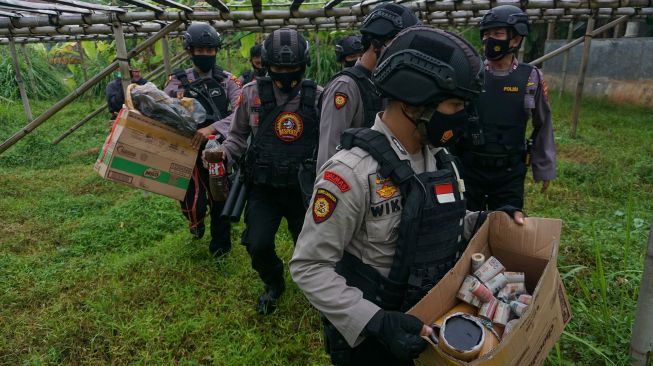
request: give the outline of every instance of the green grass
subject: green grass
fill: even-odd
[[[145,197],[141,192],[100,179],[91,169],[97,155],[91,149],[101,146],[107,129],[104,118],[97,118],[55,147],[49,142],[98,105],[102,101],[72,104],[0,156],[0,295],[0,365],[100,364],[329,365],[323,348],[319,316],[286,275],[288,289],[276,314],[266,317],[257,315],[253,305],[262,287],[243,247],[237,244],[243,227],[237,224],[233,233],[234,250],[226,260],[216,264],[208,255],[208,238],[193,242],[175,201],[155,195]],[[573,319],[547,361],[553,365],[626,365],[628,346],[653,202],[653,119],[649,109],[619,106],[596,100],[586,100],[576,140],[569,138],[570,99],[555,102],[555,126],[559,157],[558,178],[544,195],[529,181],[527,185],[527,212],[532,216],[558,217],[565,220],[559,265],[573,308]],[[0,104],[0,139],[5,139],[25,124],[19,104]],[[278,235],[278,252],[287,263],[293,250],[290,237],[284,228]],[[44,101],[34,103],[35,116],[49,106]]]

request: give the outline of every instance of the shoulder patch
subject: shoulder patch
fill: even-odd
[[[548,102],[549,99],[548,94],[548,86],[546,82],[543,78],[540,78],[540,82],[542,86],[542,89],[545,100]]]
[[[338,110],[345,106],[347,104],[348,100],[348,96],[344,93],[340,92],[336,92],[334,96],[334,105]]]
[[[350,187],[348,183],[339,175],[331,171],[327,170],[324,174],[324,179],[336,185],[341,192],[344,193],[350,190]]]
[[[243,97],[242,92],[238,97],[237,99],[236,106],[239,107],[240,107],[242,103]]]
[[[333,213],[337,205],[338,200],[336,196],[329,191],[325,189],[319,188],[316,192],[314,198],[312,210],[312,213],[314,221],[317,224],[321,223],[329,219]]]

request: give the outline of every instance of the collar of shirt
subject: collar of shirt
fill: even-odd
[[[485,70],[490,72],[495,75],[500,76],[504,76],[509,74],[517,68],[519,64],[519,62],[517,58],[513,56],[511,64],[508,70],[496,70],[491,67],[490,63],[487,59],[485,60],[484,61]]]
[[[433,171],[437,170],[437,167],[434,156],[437,149],[433,150],[428,146],[423,146],[421,153],[424,158],[423,163],[417,164],[421,166],[415,167],[413,161],[405,148],[382,120],[381,117],[382,112],[377,114],[374,125],[370,128],[382,133],[387,137],[391,146],[397,155],[402,160],[409,160],[414,169],[417,168],[416,173],[421,173],[420,169],[425,169],[425,171]]]

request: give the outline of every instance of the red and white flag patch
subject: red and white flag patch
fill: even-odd
[[[444,184],[436,184],[434,187],[434,192],[436,196],[437,201],[442,204],[443,203],[448,203],[455,202],[454,187],[452,183],[448,183]]]

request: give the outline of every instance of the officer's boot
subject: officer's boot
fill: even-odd
[[[211,234],[211,240],[209,246],[210,253],[217,259],[224,257],[231,249],[231,224],[228,219],[220,219],[219,216],[222,209],[211,208],[211,226],[210,230]]]
[[[259,314],[268,315],[275,311],[277,306],[278,301],[282,294],[285,290],[285,283],[282,277],[272,283],[264,285],[265,290],[263,294],[259,297],[257,307]]]
[[[191,226],[189,230],[194,239],[201,239],[204,235],[205,231],[205,227],[204,222],[202,222],[195,226]]]

